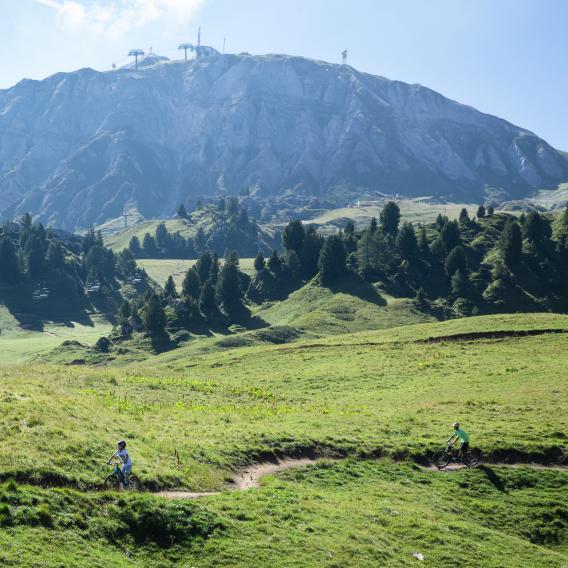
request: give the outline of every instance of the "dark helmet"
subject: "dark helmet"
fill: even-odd
[[[123,445],[122,446],[126,447],[126,441],[122,440],[121,440],[119,441],[118,441],[117,445],[119,446]]]
[[[458,429],[460,428],[460,424],[459,422],[455,422],[454,424],[453,422],[453,427],[454,429]]]

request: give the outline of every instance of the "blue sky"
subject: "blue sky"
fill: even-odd
[[[58,71],[89,67],[101,70],[125,62],[128,49],[137,47],[177,58],[177,44],[195,39],[198,24],[203,27],[203,43],[220,49],[226,36],[227,52],[286,53],[339,62],[341,50],[349,49],[349,63],[360,70],[430,87],[452,98],[532,130],[560,149],[568,150],[568,0],[353,0],[349,2],[328,0],[0,0],[0,34],[3,50],[0,61],[0,88],[8,88],[23,77],[39,79]]]

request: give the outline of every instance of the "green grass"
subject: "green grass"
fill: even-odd
[[[488,452],[496,449],[541,454],[566,446],[567,415],[565,370],[568,363],[568,334],[467,342],[419,343],[416,339],[475,330],[568,327],[567,317],[535,314],[530,316],[484,317],[433,324],[425,324],[280,345],[265,344],[200,354],[188,346],[127,367],[91,368],[44,366],[9,368],[0,371],[0,427],[6,434],[0,448],[0,463],[6,463],[5,474],[29,478],[53,475],[75,482],[92,483],[105,476],[104,457],[118,437],[129,439],[139,475],[147,482],[162,486],[183,486],[202,490],[220,488],[232,469],[269,451],[292,452],[302,448],[319,447],[354,455],[380,452],[395,456],[421,455],[438,447],[448,434],[449,425],[458,418],[472,434],[473,443]],[[77,466],[68,468],[69,455],[73,455]],[[179,466],[174,458],[176,450],[181,458]]]
[[[159,284],[163,285],[169,276],[172,275],[179,290],[188,269],[192,267],[196,262],[196,260],[160,259],[141,259],[136,261],[140,267],[145,269],[149,276]],[[254,275],[254,259],[250,258],[244,258],[239,261],[241,271],[250,275]]]
[[[439,214],[446,215],[451,219],[458,218],[461,209],[465,207],[471,216],[475,215],[478,206],[473,204],[464,204],[446,203],[442,204],[430,203],[422,199],[398,199],[396,203],[400,206],[402,220],[414,223],[432,223]],[[366,228],[374,216],[378,220],[384,204],[388,200],[381,200],[370,204],[365,203],[358,207],[342,208],[326,211],[315,217],[303,222],[324,226],[343,227],[348,220],[352,220],[358,228]]]
[[[379,294],[371,286],[361,282],[357,283],[347,279],[339,283],[334,290],[320,286],[313,281],[290,295],[286,300],[262,306],[254,313],[270,324],[291,326],[319,335],[332,335],[372,329],[382,329],[422,322],[435,321],[434,317],[416,309],[412,300],[392,297],[383,293]]]
[[[105,235],[105,245],[116,251],[120,251],[128,247],[131,238],[135,236],[139,238],[141,244],[145,233],[154,235],[157,227],[160,223],[164,223],[167,229],[171,233],[179,232],[184,237],[194,236],[197,229],[185,219],[177,219],[159,220],[160,219],[143,221],[124,229]]]
[[[534,459],[562,460],[568,450],[568,380],[568,333],[452,341],[454,335],[483,332],[568,329],[568,316],[549,314],[498,315],[404,325],[427,318],[406,301],[384,297],[369,301],[370,290],[330,291],[310,284],[283,302],[257,312],[275,326],[230,336],[194,340],[179,349],[135,363],[121,358],[109,365],[80,367],[46,363],[24,364],[63,338],[21,330],[9,312],[0,310],[1,346],[20,340],[30,352],[2,356],[0,375],[0,479],[36,484],[41,481],[70,488],[46,490],[12,483],[0,487],[0,563],[7,566],[86,567],[120,564],[139,567],[208,566],[411,566],[418,562],[411,553],[422,552],[427,566],[552,567],[568,565],[568,472],[491,467],[453,472],[426,471],[411,462],[442,446],[456,418],[471,435],[473,446]],[[310,450],[354,458],[264,479],[261,489],[243,493],[226,492],[195,503],[167,501],[153,495],[118,496],[89,491],[109,473],[106,463],[118,438],[127,438],[136,473],[148,488],[182,487],[194,490],[222,490],[238,468],[273,454],[295,454]],[[386,455],[380,462],[358,459]],[[79,329],[60,330],[74,338]]]
[[[112,328],[112,324],[101,314],[93,313],[89,314],[88,320],[77,321],[77,313],[69,313],[69,317],[64,321],[55,322],[28,317],[24,314],[18,314],[26,323],[21,323],[4,305],[0,304],[0,359],[2,365],[20,364],[25,362],[42,360],[47,356],[64,341],[75,340],[87,345],[93,345],[100,337],[108,334]],[[33,331],[39,326],[42,331]],[[29,324],[32,328],[27,328]]]
[[[31,487],[3,486],[0,493],[0,560],[9,566],[107,566],[114,562],[135,566],[254,566],[263,567],[414,566],[417,561],[412,554],[421,553],[427,566],[499,567],[538,566],[563,567],[568,559],[568,472],[490,467],[444,473],[425,471],[416,466],[367,461],[345,460],[311,467],[264,480],[261,489],[243,493],[226,493],[196,502],[173,502],[146,495],[123,497],[79,493],[68,490],[42,491]]]

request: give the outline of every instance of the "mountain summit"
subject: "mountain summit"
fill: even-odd
[[[488,188],[496,188],[509,198],[523,197],[537,188],[553,187],[568,178],[568,162],[558,151],[529,131],[449,99],[425,87],[361,73],[350,67],[283,55],[252,56],[245,54],[208,56],[191,61],[170,61],[157,56],[137,71],[131,67],[101,73],[87,68],[71,73],[59,73],[41,81],[24,80],[12,88],[0,91],[0,208],[7,217],[28,211],[62,228],[75,229],[118,217],[125,208],[137,208],[144,217],[169,216],[187,198],[223,192],[234,194],[253,186],[257,195],[272,196],[289,190],[320,196],[332,201],[372,191],[410,195],[430,195],[467,202],[480,200]]]

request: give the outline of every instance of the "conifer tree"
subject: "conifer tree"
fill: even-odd
[[[346,270],[346,253],[343,241],[339,235],[330,235],[324,242],[319,259],[318,264],[321,281],[326,284],[339,277],[345,274]]]
[[[448,276],[452,277],[455,272],[459,270],[464,274],[467,272],[467,263],[465,250],[462,246],[458,246],[453,248],[447,256],[444,265],[445,270]]]
[[[65,264],[65,256],[63,248],[59,242],[51,242],[49,245],[47,255],[47,261],[48,265],[51,269],[55,269],[59,270],[64,268]]]
[[[266,267],[266,262],[261,252],[259,251],[254,261],[254,267],[257,272],[261,271],[262,270]]]
[[[299,254],[302,248],[305,236],[305,230],[301,221],[297,220],[288,223],[282,234],[282,241],[284,246],[287,251],[292,250]]]
[[[506,223],[499,240],[498,247],[501,252],[505,264],[509,267],[513,267],[520,263],[522,256],[522,235],[521,230],[517,222],[513,219],[509,219]]]
[[[160,300],[156,294],[151,294],[144,304],[142,314],[142,321],[145,329],[151,333],[163,333],[167,320],[165,312]]]
[[[207,315],[213,313],[217,310],[215,289],[213,284],[211,280],[207,280],[202,286],[200,291],[199,300],[199,308],[202,313]]]
[[[377,220],[374,216],[371,220],[370,224],[369,231],[371,235],[374,235],[377,230],[378,226]]]
[[[270,257],[267,262],[267,265],[270,271],[276,274],[280,271],[282,261],[278,255],[277,251],[274,249]]]
[[[182,290],[184,296],[195,301],[199,298],[201,284],[200,279],[194,266],[189,269],[186,274],[182,283]]]
[[[0,279],[1,281],[10,283],[18,280],[20,275],[18,265],[18,261],[15,248],[11,240],[6,237],[0,238]]]
[[[477,214],[476,215],[478,219],[480,219],[484,218],[486,214],[486,210],[483,204],[480,204],[477,210]]]
[[[184,204],[183,203],[178,207],[177,212],[177,214],[179,218],[183,219],[187,219],[188,217],[188,213],[186,208]]]
[[[121,305],[120,310],[119,308],[118,319],[119,323],[122,323],[126,321],[130,317],[131,313],[131,308],[130,304],[126,299]]]
[[[164,297],[169,301],[173,300],[173,299],[177,298],[177,291],[176,287],[175,282],[171,274],[166,281],[164,288]]]
[[[380,214],[381,227],[384,234],[393,237],[395,236],[398,230],[400,219],[400,208],[395,202],[389,201],[385,205]]]
[[[411,223],[405,222],[398,233],[396,242],[397,248],[403,260],[411,260],[417,257],[418,245],[414,228]]]
[[[241,306],[241,282],[238,269],[238,256],[234,253],[230,253],[227,257],[221,269],[217,286],[217,297],[225,312],[230,315],[237,311]]]
[[[129,244],[129,249],[132,254],[133,254],[135,258],[139,258],[141,253],[141,247],[139,238],[135,235],[130,239]]]
[[[487,209],[487,215],[488,217],[492,217],[494,214],[494,208],[492,204],[490,204]]]

